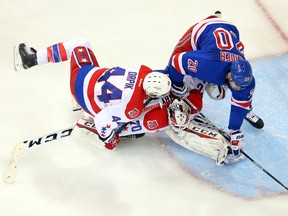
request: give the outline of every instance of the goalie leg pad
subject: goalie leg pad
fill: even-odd
[[[224,161],[226,158],[228,153],[228,149],[227,147],[229,144],[220,133],[210,128],[205,127],[201,125],[196,124],[195,122],[191,122],[188,128],[184,131],[182,131],[180,135],[174,132],[171,128],[165,131],[168,136],[176,143],[192,151],[212,159],[216,161],[216,165],[220,166],[224,165]]]

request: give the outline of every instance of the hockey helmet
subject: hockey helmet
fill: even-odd
[[[173,130],[178,133],[182,131],[189,126],[190,120],[190,116],[191,108],[181,99],[174,99],[172,103],[168,106],[167,110],[168,116],[168,121]]]
[[[158,98],[165,95],[169,93],[171,88],[171,82],[170,78],[166,75],[160,72],[156,72],[154,71],[150,73],[144,78],[143,84],[143,88],[145,92],[149,97],[154,98]]]
[[[252,73],[252,69],[250,64],[247,60],[241,59],[243,60],[238,60],[232,63],[230,67],[232,81],[233,81],[239,86],[243,88],[249,86],[252,81],[253,77]]]

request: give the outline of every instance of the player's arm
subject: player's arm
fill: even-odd
[[[252,101],[255,85],[255,80],[253,79],[252,83],[246,88],[239,91],[235,90],[232,88],[228,86],[231,91],[232,94],[231,99],[231,107],[229,123],[229,129],[235,130],[239,130],[240,129],[242,124],[245,117],[249,111],[252,103]]]
[[[109,106],[106,107],[97,114],[94,118],[94,123],[97,130],[99,134],[100,139],[105,143],[105,147],[109,149],[113,149],[120,141],[119,137],[119,133],[118,129],[123,125],[129,121],[129,119],[125,116],[124,111],[123,104],[119,103],[117,105]]]
[[[232,88],[228,86],[230,89],[232,93],[231,102],[231,108],[230,113],[229,124],[228,128],[230,129],[230,140],[232,153],[236,156],[240,155],[240,150],[245,147],[243,146],[245,145],[244,140],[244,135],[241,129],[242,124],[245,117],[249,111],[251,106],[253,93],[254,91],[255,83],[254,78],[252,82],[247,88],[237,91]]]
[[[172,58],[171,58],[168,65],[165,70],[167,71],[172,82],[172,86],[171,90],[172,92],[176,97],[183,98],[187,97],[189,94],[189,90],[187,80],[191,79],[190,75],[187,75],[185,69],[182,68],[182,63],[183,55],[185,55],[187,53],[185,52],[174,55]]]

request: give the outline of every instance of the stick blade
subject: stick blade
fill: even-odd
[[[26,145],[22,143],[15,145],[15,146],[12,151],[11,156],[11,158],[7,168],[6,172],[4,176],[4,182],[11,184],[13,184],[14,183],[17,169],[20,158],[23,153],[27,148],[27,145]]]
[[[16,71],[20,71],[18,70],[23,69],[22,61],[19,53],[18,46],[19,45],[15,45],[14,48],[14,70]]]

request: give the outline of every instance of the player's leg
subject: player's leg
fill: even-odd
[[[84,91],[85,86],[94,86],[98,78],[105,69],[101,69],[95,56],[93,52],[89,47],[83,46],[78,46],[73,49],[71,53],[70,72],[70,89],[73,96],[77,104],[78,104],[88,113],[93,116],[88,110],[86,106],[85,96],[84,95],[86,91]],[[89,77],[87,80],[86,77],[89,73]],[[89,88],[86,90],[89,91]],[[97,113],[97,109],[95,112]],[[93,89],[90,90],[93,91]]]
[[[66,42],[57,43],[46,48],[47,49],[37,50],[32,47],[31,47],[26,43],[20,43],[18,46],[14,47],[15,63],[15,70],[19,70],[21,67],[25,69],[27,69],[37,65],[46,64],[50,62],[51,63],[56,63],[64,61],[67,61],[71,56],[73,49],[78,46],[83,46],[91,48],[89,42],[84,39],[74,39]]]

